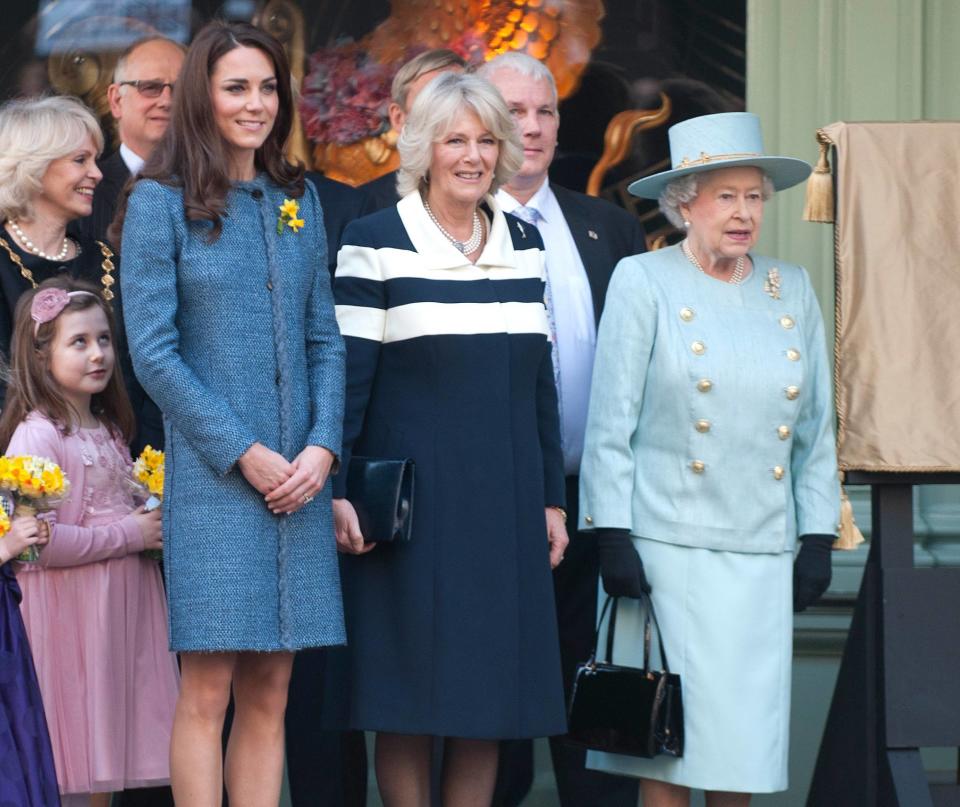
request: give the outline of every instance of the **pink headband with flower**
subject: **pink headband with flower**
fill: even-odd
[[[96,297],[91,292],[80,290],[68,292],[59,288],[51,288],[38,292],[32,300],[30,313],[31,319],[35,322],[33,335],[37,335],[40,325],[50,322],[59,316],[72,299],[79,296],[87,296]]]

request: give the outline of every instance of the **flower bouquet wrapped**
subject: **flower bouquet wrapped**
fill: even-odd
[[[154,449],[148,444],[134,463],[133,468],[133,480],[140,491],[145,497],[144,507],[146,511],[151,511],[159,507],[162,502],[164,485],[164,452]],[[146,550],[147,555],[157,560],[162,559],[162,552],[158,550]]]
[[[14,500],[14,517],[32,516],[55,509],[69,496],[70,484],[59,465],[46,458],[29,455],[0,456],[0,489],[8,491]],[[35,546],[31,546],[18,556],[17,560],[24,562],[36,562],[39,557],[39,551]]]

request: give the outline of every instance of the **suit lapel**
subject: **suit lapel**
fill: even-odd
[[[609,273],[604,271],[604,267],[608,267],[611,260],[609,247],[604,238],[604,231],[599,221],[594,221],[585,206],[580,205],[577,197],[565,188],[551,184],[551,188],[572,234],[586,272],[591,291],[596,322],[599,322],[605,298],[606,284],[609,279]]]

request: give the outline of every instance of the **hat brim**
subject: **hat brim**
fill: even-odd
[[[803,182],[812,173],[812,166],[804,160],[787,157],[771,156],[712,161],[708,163],[670,170],[639,179],[628,186],[628,192],[641,198],[658,200],[665,187],[675,180],[688,175],[726,168],[745,166],[761,168],[770,178],[776,191],[783,190]]]

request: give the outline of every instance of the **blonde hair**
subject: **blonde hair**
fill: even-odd
[[[91,111],[78,99],[65,96],[46,97],[9,101],[0,108],[0,218],[5,220],[28,217],[32,214],[31,201],[41,190],[43,177],[52,161],[65,157],[81,147],[87,134],[93,140],[98,156],[102,153],[104,142],[99,123]]]
[[[518,172],[523,162],[523,150],[519,134],[507,107],[500,94],[487,80],[468,74],[443,73],[429,83],[418,95],[398,140],[397,147],[400,157],[397,185],[398,194],[402,197],[424,186],[432,157],[432,148],[454,125],[457,118],[467,110],[474,112],[484,126],[498,141],[499,151],[490,193],[494,193]]]

